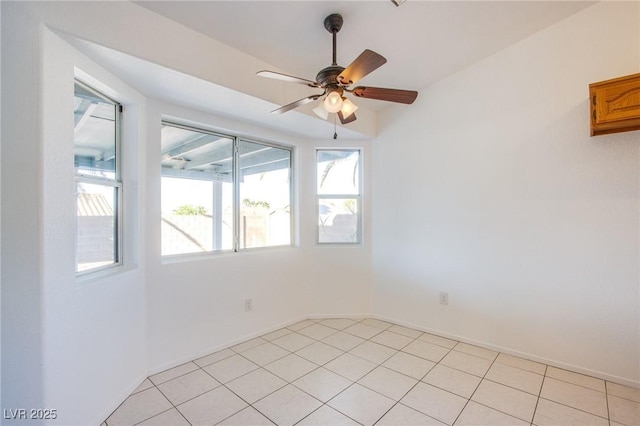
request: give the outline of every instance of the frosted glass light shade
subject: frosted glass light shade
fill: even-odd
[[[323,104],[324,103],[320,103],[315,108],[314,107],[312,111],[321,118],[325,120],[329,117],[328,116],[329,113],[325,108]]]
[[[355,104],[348,99],[347,98],[343,98],[343,102],[341,110],[344,119],[348,117],[355,112],[358,108]]]
[[[341,110],[343,103],[342,97],[339,92],[334,91],[329,93],[325,99],[323,104],[325,108],[328,112],[336,113]]]

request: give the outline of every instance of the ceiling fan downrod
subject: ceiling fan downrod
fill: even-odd
[[[340,31],[343,24],[343,17],[339,14],[335,13],[326,17],[324,21],[324,27],[328,32],[332,33],[333,43],[333,49],[332,66],[337,66],[337,33]]]
[[[326,91],[339,91],[340,95],[342,95],[342,91],[338,83],[337,76],[345,69],[337,64],[337,34],[343,26],[343,17],[339,14],[335,13],[326,17],[324,21],[324,26],[326,30],[332,34],[333,41],[332,58],[332,63],[331,65],[320,70],[316,76],[316,80]]]

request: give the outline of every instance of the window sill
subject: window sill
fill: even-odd
[[[119,263],[117,264],[108,266],[91,271],[84,272],[80,274],[76,273],[76,284],[81,285],[90,284],[94,282],[105,280],[117,276],[128,273],[137,269],[137,265],[127,265],[123,263]]]
[[[243,249],[239,251],[234,251],[230,250],[214,252],[190,253],[185,254],[165,255],[161,256],[161,264],[166,265],[186,262],[210,260],[226,258],[233,258],[239,256],[273,253],[295,250],[299,247],[291,245],[285,245],[283,246],[278,246],[257,248]]]

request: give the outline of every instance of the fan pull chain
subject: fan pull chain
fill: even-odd
[[[335,114],[334,117],[334,132],[333,139],[336,140],[338,135],[337,134],[337,129],[336,118],[337,114]]]

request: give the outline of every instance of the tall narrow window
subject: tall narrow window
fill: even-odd
[[[163,122],[161,171],[162,252],[164,256],[207,252],[236,251],[245,249],[287,245],[291,245],[291,220],[290,209],[291,187],[291,149],[252,141],[240,140],[235,137],[167,122]]]
[[[360,150],[354,149],[322,149],[317,151],[316,161],[317,177],[318,242],[329,244],[356,244],[361,242],[361,160]]]
[[[74,116],[75,120],[74,139],[74,152],[76,195],[76,273],[82,274],[116,265],[121,263],[120,218],[122,184],[120,178],[119,149],[121,105],[81,82],[76,81],[74,88]]]
[[[290,160],[291,154],[290,150],[258,143],[241,140],[239,144],[239,173],[240,225],[240,249],[251,248],[290,245],[291,241],[291,224],[290,205],[291,191]]]

